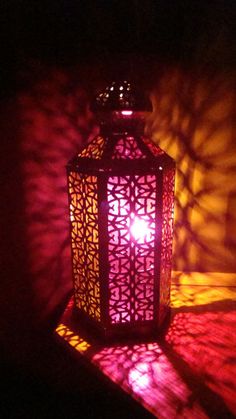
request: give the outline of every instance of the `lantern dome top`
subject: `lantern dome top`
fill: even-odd
[[[114,81],[102,91],[97,95],[91,106],[91,111],[123,111],[127,110],[132,111],[152,111],[152,107],[150,101],[139,88],[128,81],[124,80],[125,81]]]

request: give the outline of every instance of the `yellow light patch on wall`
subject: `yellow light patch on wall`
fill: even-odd
[[[152,95],[153,111],[147,121],[147,134],[177,162],[177,174],[175,188],[176,199],[175,212],[175,227],[173,269],[180,271],[236,272],[236,185],[235,178],[236,156],[235,130],[236,110],[236,96],[233,81],[229,76],[201,73],[186,73],[181,70],[169,70],[160,78]]]

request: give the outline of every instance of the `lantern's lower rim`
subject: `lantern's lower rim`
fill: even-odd
[[[142,321],[133,323],[129,322],[116,324],[109,324],[109,326],[105,326],[100,322],[87,315],[84,311],[75,306],[73,307],[73,325],[75,329],[78,328],[84,332],[85,337],[92,338],[99,341],[100,339],[115,342],[123,341],[127,342],[152,340],[155,339],[160,338],[165,335],[169,325],[171,311],[169,306],[167,307],[161,323],[153,320]]]

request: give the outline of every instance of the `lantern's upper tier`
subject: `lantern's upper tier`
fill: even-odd
[[[108,111],[126,111],[124,110],[133,111],[141,111],[143,112],[152,110],[151,104],[147,97],[136,87],[126,80],[121,82],[113,82],[97,95],[94,101],[91,106],[91,110],[95,112]]]
[[[99,116],[100,128],[100,135],[96,136],[69,164],[70,169],[86,172],[91,169],[93,171],[103,171],[122,170],[129,171],[136,170],[140,171],[145,170],[160,170],[172,163],[172,159],[163,151],[149,139],[144,136],[145,111],[151,111],[151,106],[144,96],[138,89],[134,89],[128,81],[121,82],[114,82],[101,93],[97,97],[91,108]]]
[[[93,173],[98,172],[111,171],[115,170],[129,172],[136,171],[140,172],[148,170],[150,172],[163,169],[173,164],[173,160],[162,150],[149,139],[143,136],[127,135],[118,135],[104,136],[98,135],[78,154],[75,157],[68,165],[69,170],[75,170],[81,172],[88,172],[92,170]]]

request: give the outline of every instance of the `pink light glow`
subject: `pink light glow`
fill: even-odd
[[[150,230],[148,227],[148,223],[142,219],[135,217],[134,220],[131,225],[130,229],[131,233],[135,240],[139,241],[144,242],[146,237],[149,235],[150,235]]]
[[[207,416],[199,404],[194,394],[187,386],[157,343],[152,343],[127,346],[105,347],[92,354],[91,362],[100,370],[114,382],[130,394],[157,417],[161,419],[186,418],[192,419],[196,418],[207,419]],[[83,356],[89,356],[89,351],[84,351]],[[193,400],[190,405],[189,400]]]
[[[145,390],[150,386],[151,380],[151,369],[149,364],[145,362],[140,362],[142,363],[139,363],[133,368],[129,371],[128,378],[129,384],[134,392],[139,393]]]
[[[121,111],[121,114],[124,116],[131,116],[133,113],[133,111],[129,110],[125,110]]]

